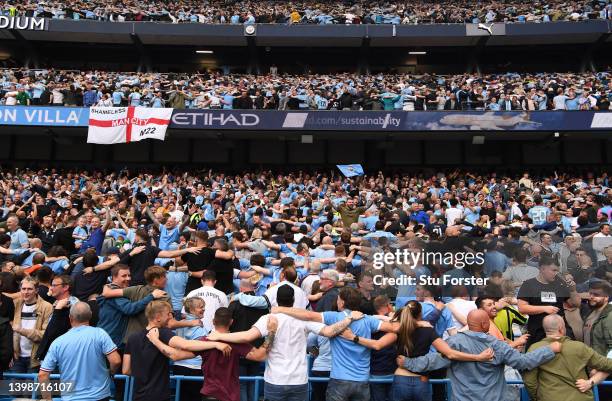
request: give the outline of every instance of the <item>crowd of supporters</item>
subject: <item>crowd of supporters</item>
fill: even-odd
[[[269,74],[261,75],[223,74],[215,72],[197,74],[163,73],[131,73],[91,71],[0,69],[0,96],[3,105],[96,106],[125,106],[222,109],[315,110],[468,110],[508,111],[514,110],[609,110],[612,99],[612,74],[609,70],[593,73],[544,73],[524,74],[512,73],[479,75],[391,74],[360,75],[347,73],[300,75],[278,74],[278,67],[272,66]]]
[[[3,371],[38,372],[41,381],[57,370],[64,381],[72,381],[81,399],[103,400],[111,396],[107,366],[134,376],[134,400],[167,400],[170,396],[170,359],[174,374],[204,375],[204,385],[183,383],[182,399],[249,400],[248,383],[238,383],[238,375],[261,375],[261,361],[266,360],[264,393],[267,400],[307,400],[307,375],[330,377],[330,382],[312,385],[312,400],[441,399],[436,390],[432,396],[427,380],[448,375],[452,382],[454,399],[474,400],[486,393],[493,399],[519,400],[518,389],[506,385],[504,379],[524,378],[529,393],[538,399],[592,400],[592,387],[612,372],[612,323],[612,234],[612,190],[607,173],[529,175],[481,174],[458,170],[425,174],[374,174],[349,179],[333,171],[277,174],[264,170],[233,175],[214,171],[76,171],[5,169],[0,177],[0,357]],[[368,383],[369,377],[393,378],[393,384]],[[311,369],[306,365],[306,350],[315,358]]]
[[[116,21],[151,21],[181,23],[211,23],[243,24],[264,23],[349,24],[411,24],[434,23],[527,22],[578,21],[593,19],[610,19],[612,14],[612,6],[609,0],[585,0],[569,2],[561,0],[513,0],[482,2],[474,2],[469,0],[453,1],[432,1],[422,0],[410,2],[369,1],[357,0],[328,2],[318,1],[253,1],[219,0],[202,1],[184,0],[171,2],[148,0],[141,2],[130,0],[118,2],[89,1],[85,2],[35,1],[28,0],[23,2],[3,1],[1,5],[5,15],[16,15],[83,20]]]

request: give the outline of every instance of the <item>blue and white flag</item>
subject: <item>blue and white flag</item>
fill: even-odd
[[[337,166],[341,172],[346,177],[351,177],[364,175],[364,171],[362,166],[359,164],[351,164],[347,165],[337,165]]]

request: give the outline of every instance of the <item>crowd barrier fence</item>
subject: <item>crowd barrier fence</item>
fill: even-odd
[[[170,380],[175,382],[175,401],[179,401],[181,393],[181,383],[188,381],[203,382],[203,376],[193,376],[171,375]],[[124,381],[125,389],[122,401],[131,401],[133,397],[133,391],[134,381],[131,376],[121,375],[114,375],[114,379]],[[258,400],[260,395],[261,385],[265,379],[261,376],[240,376],[240,382],[254,382],[253,395],[253,400]],[[452,401],[452,392],[451,384],[449,379],[429,379],[430,385],[444,385],[448,396],[446,400]],[[5,372],[4,379],[28,379],[37,382],[39,376],[34,373],[24,374]],[[604,381],[594,388],[594,401],[605,401],[599,399],[598,386],[612,386],[612,381]],[[370,383],[392,384],[393,379],[370,379]],[[315,382],[326,382],[330,379],[326,377],[309,377],[309,384]],[[526,390],[523,386],[521,389],[521,401],[530,401]],[[513,385],[523,385],[522,381],[513,380],[506,383]],[[50,379],[60,379],[60,374],[53,374]],[[32,392],[32,399],[36,399],[36,393]],[[0,394],[0,400],[4,399]]]

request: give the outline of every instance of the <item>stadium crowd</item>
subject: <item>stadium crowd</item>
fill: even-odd
[[[514,73],[475,75],[433,75],[384,74],[360,75],[347,73],[307,75],[279,75],[277,67],[272,66],[268,75],[223,74],[216,72],[196,74],[148,73],[131,73],[88,71],[0,69],[0,101],[5,105],[78,106],[127,106],[185,108],[295,110],[302,109],[325,110],[478,110],[500,111],[521,110],[609,110],[612,99],[612,74],[609,70],[593,73],[545,73],[523,74]]]
[[[149,0],[142,2],[130,0],[117,2],[89,1],[85,2],[29,1],[22,2],[2,1],[2,8],[5,15],[18,15],[39,17],[111,21],[150,21],[180,23],[203,23],[252,24],[256,23],[307,24],[394,24],[522,22],[577,21],[593,19],[610,19],[612,14],[612,5],[609,0],[586,0],[569,2],[561,0],[545,0],[540,1],[520,0],[477,2],[468,0],[454,1],[430,1],[422,0],[410,2],[368,1],[337,1],[333,2],[313,1],[252,1],[218,0],[203,1],[185,0],[169,2]]]
[[[17,372],[38,372],[42,382],[58,370],[63,381],[74,383],[74,398],[107,401],[111,395],[110,372],[121,371],[134,377],[134,400],[168,400],[171,396],[169,373],[204,376],[204,384],[186,382],[181,387],[182,399],[253,400],[248,383],[238,383],[238,375],[259,375],[264,360],[265,400],[308,400],[308,376],[330,377],[329,382],[313,383],[311,400],[442,400],[436,385],[432,395],[429,378],[450,377],[454,400],[478,400],[485,394],[496,400],[519,400],[518,389],[504,380],[522,378],[533,399],[593,400],[592,388],[612,371],[612,234],[612,187],[607,173],[529,175],[481,174],[458,170],[427,174],[373,174],[348,179],[334,171],[275,174],[268,170],[234,175],[212,171],[117,172],[4,169],[0,178],[0,368]],[[367,383],[370,378],[392,378],[393,383]],[[310,368],[306,362],[307,351],[315,360]],[[117,385],[115,399],[124,391]]]

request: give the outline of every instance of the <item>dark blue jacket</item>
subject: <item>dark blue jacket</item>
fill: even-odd
[[[99,306],[99,320],[97,326],[105,330],[109,335],[113,341],[119,348],[123,347],[122,341],[126,330],[129,316],[138,314],[144,310],[147,304],[154,299],[151,293],[140,301],[132,302],[128,299],[123,297],[113,298],[107,298],[100,296],[96,299]],[[119,288],[115,286],[113,288]]]
[[[421,210],[421,211],[416,212],[412,212],[410,215],[410,220],[412,220],[427,227],[429,226],[429,215],[425,212]]]

